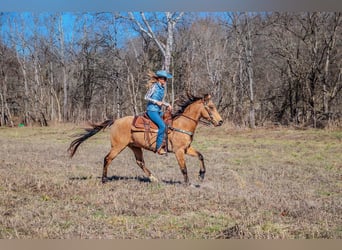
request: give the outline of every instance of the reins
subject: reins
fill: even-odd
[[[180,114],[180,115],[175,118],[177,118],[181,116],[186,118],[196,123],[196,127],[197,126],[199,122],[204,125],[206,126],[210,126],[213,122],[213,116],[211,112],[210,113],[210,108],[206,105],[208,104],[204,102],[203,104],[205,108],[208,113],[209,117],[209,119],[205,119],[208,121],[200,120],[202,119],[196,120],[190,117],[183,114]],[[173,131],[175,131],[186,134],[192,137],[193,136],[193,132],[187,131],[182,129],[171,127],[173,126],[168,126],[169,129]]]
[[[183,114],[179,115],[182,116],[186,118],[191,120],[192,121],[196,123],[197,126],[198,122],[198,121],[194,119]]]
[[[182,116],[189,119],[190,120],[194,121],[196,124],[196,126],[199,122],[200,123],[206,126],[210,126],[211,125],[211,121],[210,120],[206,121],[200,118],[200,120],[198,121],[192,118],[182,114],[179,116]]]

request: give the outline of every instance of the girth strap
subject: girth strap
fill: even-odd
[[[175,131],[186,134],[190,136],[193,136],[193,132],[188,131],[172,127],[169,127],[170,130]]]

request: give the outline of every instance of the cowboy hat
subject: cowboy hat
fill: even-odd
[[[158,77],[164,77],[169,79],[172,78],[172,77],[173,76],[164,70],[160,70],[155,73],[157,76]]]

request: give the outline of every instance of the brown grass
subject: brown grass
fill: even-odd
[[[145,159],[149,168],[161,182],[157,184],[148,182],[136,165],[132,153],[127,149],[114,160],[109,169],[110,182],[103,185],[100,180],[103,158],[109,149],[109,132],[100,133],[83,144],[73,159],[69,159],[66,150],[74,135],[81,131],[78,127],[62,126],[50,128],[0,128],[0,238],[51,239],[90,238],[101,239],[146,239],[151,238],[174,239],[227,239],[231,238],[276,239],[311,238],[342,239],[341,179],[342,157],[342,131],[270,129],[238,130],[227,128],[198,128],[193,146],[202,152],[206,160],[207,176],[201,184],[197,179],[199,168],[197,158],[188,158],[188,174],[193,186],[187,187],[182,185],[183,178],[173,154],[163,157],[145,151]]]

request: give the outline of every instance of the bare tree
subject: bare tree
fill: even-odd
[[[235,125],[255,127],[270,122],[277,124],[322,127],[324,122],[341,120],[342,87],[341,54],[341,14],[329,12],[293,13],[245,13],[233,12],[223,15],[174,12],[156,13],[73,13],[71,39],[66,39],[68,30],[63,23],[64,13],[40,13],[0,14],[0,25],[5,25],[0,36],[0,125],[22,122],[29,126],[38,123],[45,125],[50,121],[78,121],[106,118],[113,115],[117,117],[130,114],[138,114],[144,107],[144,90],[147,70],[161,68],[170,71],[176,77],[171,82],[171,98],[186,90],[198,92],[205,89],[213,93],[223,117],[232,120]]]
[[[161,38],[156,35],[156,31],[153,30],[151,25],[144,12],[140,12],[140,16],[142,21],[140,21],[136,18],[132,12],[128,12],[129,16],[132,21],[138,26],[140,31],[146,35],[156,43],[158,47],[164,58],[163,67],[166,71],[170,71],[171,59],[171,55],[173,47],[174,39],[174,34],[175,26],[179,20],[180,20],[184,13],[183,12],[177,13],[169,12],[165,12],[166,21],[167,29],[166,42],[163,42]]]
[[[66,54],[65,41],[63,23],[63,18],[62,14],[58,14],[58,32],[59,34],[58,39],[60,43],[58,54],[60,61],[62,69],[63,90],[63,120],[66,121],[68,120],[68,86],[67,71]],[[60,122],[60,117],[59,120]]]
[[[141,32],[146,35],[156,43],[164,59],[162,67],[165,70],[169,72],[170,70],[174,40],[174,33],[175,27],[177,23],[182,17],[184,13],[182,12],[165,12],[166,22],[167,27],[166,32],[166,42],[162,42],[162,37],[159,37],[156,33],[152,28],[150,21],[146,17],[145,12],[140,12],[141,22],[136,18],[132,12],[128,12],[131,21],[133,21],[138,27]],[[172,78],[171,84],[172,104],[174,101],[174,81]],[[161,18],[155,18],[157,20]]]
[[[31,125],[30,110],[30,101],[29,78],[28,74],[26,58],[22,55],[24,52],[29,50],[28,45],[23,33],[19,28],[25,30],[25,22],[23,22],[19,15],[19,18],[12,20],[8,20],[12,36],[11,35],[12,48],[20,47],[17,49],[15,49],[16,53],[16,57],[19,64],[22,75],[24,88],[24,95],[23,100],[24,104],[23,121],[26,125]],[[19,53],[21,49],[22,54]],[[12,26],[17,25],[14,27]]]
[[[250,121],[250,126],[251,128],[255,128],[255,108],[254,87],[254,80],[253,63],[252,42],[250,26],[249,17],[247,13],[245,13],[245,28],[246,26],[244,42],[245,56],[246,64],[249,82],[249,91],[250,111],[250,115],[249,113]]]
[[[252,14],[247,12],[243,13],[228,13],[228,26],[231,26],[231,29],[235,37],[235,51],[237,59],[235,65],[236,63],[236,71],[233,77],[235,93],[239,89],[245,89],[248,91],[240,91],[239,96],[240,100],[240,107],[244,105],[241,102],[242,101],[244,92],[246,92],[248,96],[249,106],[249,126],[254,129],[256,125],[255,118],[255,86],[254,69],[254,65],[253,44],[254,34],[252,34],[251,19]],[[236,105],[234,103],[234,108]]]
[[[14,124],[11,111],[8,104],[8,79],[10,76],[12,70],[9,67],[13,66],[15,64],[13,61],[11,53],[8,52],[2,44],[0,39],[0,87],[1,85],[0,92],[0,126],[8,125],[13,127],[15,125]]]
[[[0,36],[0,93],[0,126],[8,125],[12,126],[14,125],[12,117],[11,111],[8,104],[8,84],[10,75],[13,75],[13,69],[15,65],[15,63],[13,57],[13,53],[12,51],[7,49],[3,41]],[[0,29],[2,25],[2,17],[4,15],[0,13]]]
[[[331,60],[332,54],[335,49],[336,45],[337,34],[338,30],[341,30],[341,21],[342,23],[341,12],[338,13],[326,14],[324,19],[329,25],[324,31],[324,43],[326,52],[325,59],[323,81],[323,110],[325,114],[329,114],[329,104],[331,100],[335,98],[337,93],[338,93],[337,89],[341,87],[341,80],[338,78],[333,79],[332,74],[331,70],[330,72]],[[338,74],[341,75],[341,72]]]

